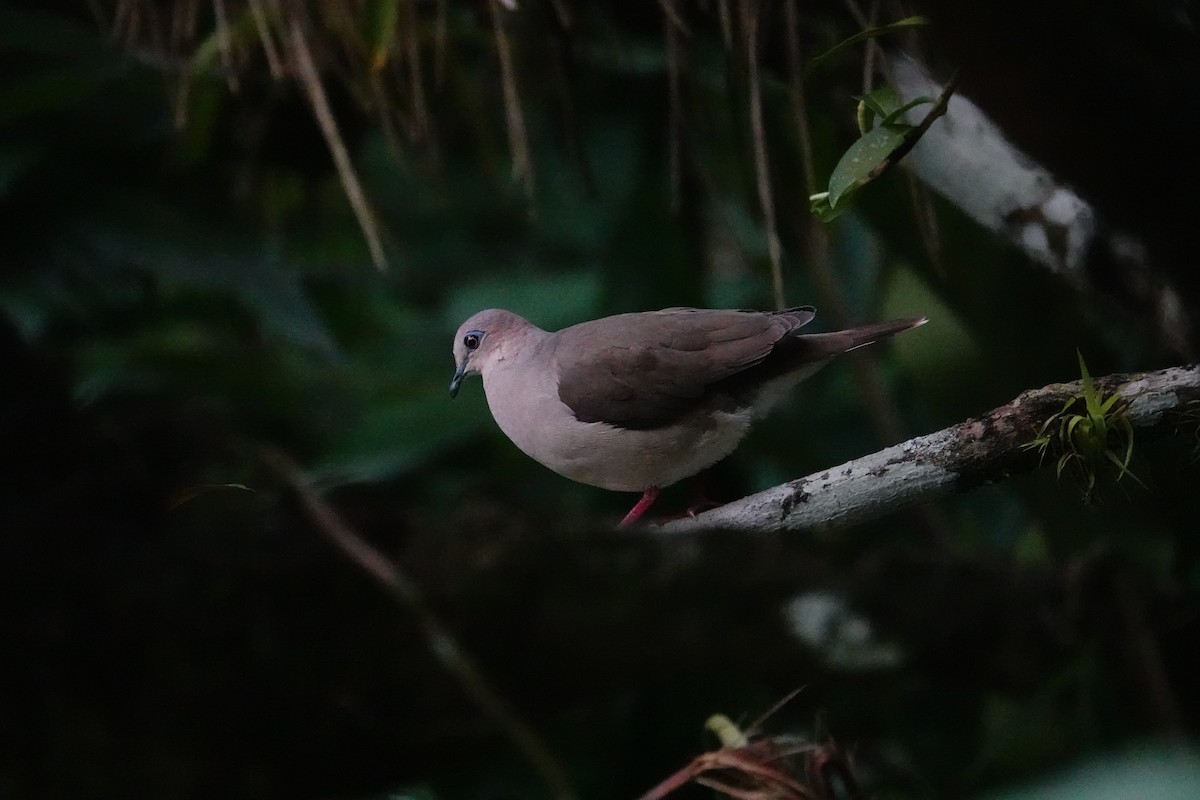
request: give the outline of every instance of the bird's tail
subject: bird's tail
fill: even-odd
[[[841,335],[847,337],[848,345],[844,350],[848,351],[858,348],[903,331],[922,326],[928,322],[927,317],[910,317],[856,327],[837,332],[835,335]]]
[[[795,363],[808,363],[830,358],[906,330],[921,326],[927,322],[927,318],[922,317],[918,318],[913,317],[875,323],[833,332],[795,335],[789,344],[788,351],[792,356],[791,361]]]

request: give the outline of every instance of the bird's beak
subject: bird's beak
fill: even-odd
[[[452,399],[456,397],[461,383],[466,375],[467,359],[465,357],[458,366],[450,383],[449,392]]]

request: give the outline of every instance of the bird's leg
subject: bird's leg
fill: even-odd
[[[617,527],[621,528],[628,527],[638,520],[645,513],[658,497],[661,490],[655,486],[651,486],[645,490],[642,496],[639,500],[624,517]]]

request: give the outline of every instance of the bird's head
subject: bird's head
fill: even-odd
[[[489,309],[477,313],[462,324],[455,335],[453,353],[456,369],[450,385],[450,394],[452,398],[456,396],[461,383],[466,376],[475,373],[481,373],[492,364],[504,359],[511,343],[523,331],[532,327],[528,322],[519,316],[503,309]]]

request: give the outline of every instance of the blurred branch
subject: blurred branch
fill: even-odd
[[[681,93],[682,61],[680,38],[685,30],[672,5],[664,0],[662,4],[665,18],[665,47],[668,82],[668,171],[671,193],[671,212],[678,215],[682,207],[683,183],[682,161],[683,155],[683,132],[686,121],[684,117]]]
[[[1038,436],[1043,423],[1081,393],[1082,385],[1079,381],[1031,390],[984,415],[925,436],[918,437],[822,472],[794,480],[690,518],[667,523],[659,528],[663,533],[676,534],[711,528],[793,532],[819,528],[840,527],[875,519],[897,510],[1039,468],[1039,457],[1026,446]],[[1144,373],[1111,375],[1094,381],[1104,395],[1119,394],[1128,405],[1126,418],[1138,434],[1172,434],[1186,423],[1193,428],[1198,424],[1194,408],[1200,401],[1200,364]]]
[[[331,154],[344,191],[362,230],[374,264],[381,271],[388,267],[377,225],[339,130],[315,64],[301,21],[298,16],[292,19],[290,41],[297,70],[297,79],[303,87],[314,115]]]
[[[801,23],[796,0],[788,0],[784,6],[784,23],[786,27],[788,82],[806,192],[809,197],[817,192],[817,184],[813,142],[803,71],[803,60],[800,48],[800,33]],[[856,324],[849,311],[829,255],[829,235],[827,226],[810,213],[794,223],[805,248],[805,262],[825,309],[836,327],[848,328]],[[889,444],[902,440],[906,434],[899,415],[889,397],[874,354],[865,351],[849,363],[880,444]]]
[[[424,87],[425,83],[423,76],[420,36],[420,21],[416,4],[409,3],[404,5],[403,34],[403,49],[404,59],[407,63],[408,81],[412,120],[410,136],[413,140],[429,141],[432,127],[431,115]],[[380,60],[376,62],[379,66],[377,73],[384,63]]]
[[[817,184],[812,133],[805,84],[803,60],[800,48],[801,36],[800,16],[796,0],[787,0],[784,7],[784,22],[787,33],[787,74],[806,192],[810,197],[817,192]],[[813,214],[809,214],[793,223],[803,243],[806,265],[824,306],[828,309],[836,327],[847,328],[855,324],[844,297],[829,254],[830,240],[829,227]],[[849,360],[850,368],[874,431],[881,445],[890,445],[904,439],[908,434],[881,375],[876,354],[867,350]],[[915,515],[930,533],[947,541],[949,527],[939,510],[932,507],[925,507],[917,510]]]
[[[684,17],[676,7],[673,0],[659,0],[659,4],[667,20],[669,27],[677,30],[685,36],[691,36],[690,31]]]
[[[506,121],[512,160],[512,176],[521,186],[527,198],[532,201],[534,189],[534,176],[530,143],[518,87],[512,47],[506,28],[501,6],[513,10],[509,5],[497,0],[492,0],[488,4],[491,14],[501,75]]]
[[[1181,285],[1155,264],[1147,242],[1137,233],[1112,226],[1094,201],[1018,149],[982,109],[965,97],[957,96],[945,106],[947,123],[927,130],[904,165],[924,183],[982,225],[1000,235],[1076,290],[1115,300],[1132,316],[1151,320],[1163,342],[1184,357],[1190,357],[1189,335],[1196,322],[1180,293]],[[936,91],[938,84],[922,64],[902,54],[886,62],[904,102]]]
[[[213,6],[216,24],[216,35],[222,63],[225,68],[227,85],[231,92],[238,92],[239,82],[233,60],[233,50],[227,13],[223,0],[213,0]]]
[[[266,9],[262,5],[263,0],[249,0],[248,5],[272,78],[278,80],[284,77],[285,71],[269,25]]]
[[[352,561],[360,567],[393,596],[397,602],[415,616],[425,636],[429,650],[441,666],[456,679],[463,690],[512,742],[531,764],[550,790],[551,796],[560,800],[571,800],[574,796],[564,772],[540,737],[492,686],[476,662],[461,646],[454,635],[428,605],[419,586],[400,566],[374,547],[353,530],[323,498],[292,459],[280,450],[269,448],[263,452],[264,461],[281,476],[296,493],[311,521]]]
[[[787,306],[782,275],[782,247],[778,231],[775,205],[772,193],[765,127],[763,116],[761,83],[759,75],[759,37],[760,9],[757,0],[741,0],[742,26],[745,39],[750,122],[753,142],[757,191],[764,224],[770,261],[775,308],[781,310]]]

